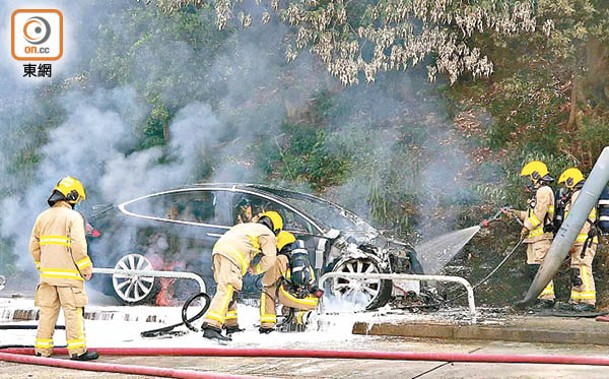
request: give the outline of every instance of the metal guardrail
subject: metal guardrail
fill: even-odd
[[[362,281],[369,281],[382,279],[397,280],[414,280],[429,281],[452,282],[462,284],[467,290],[469,310],[472,323],[476,323],[477,312],[476,311],[473,288],[467,280],[463,278],[454,276],[434,275],[404,274],[376,273],[363,274],[359,273],[328,272],[320,277],[319,284],[319,288],[325,288],[324,285],[328,279],[337,277]]]
[[[111,274],[109,275],[118,274],[128,276],[155,277],[162,277],[186,279],[190,279],[195,281],[199,284],[200,292],[206,292],[206,285],[203,279],[200,275],[190,272],[163,271],[155,270],[131,270],[108,268],[95,268],[91,271],[95,274]]]

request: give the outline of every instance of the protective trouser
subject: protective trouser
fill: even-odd
[[[217,284],[216,292],[211,301],[210,307],[204,317],[204,322],[211,326],[221,329],[224,325],[229,326],[235,326],[238,324],[237,315],[237,304],[235,300],[235,292],[241,291],[242,285],[242,276],[240,268],[227,258],[219,254],[213,254],[213,263],[214,279]]]
[[[551,240],[542,240],[527,244],[527,264],[529,265],[528,270],[532,271],[531,279],[533,279],[540,265],[543,261],[551,245]],[[538,297],[537,299],[554,301],[555,297],[553,280],[551,280]]]
[[[581,244],[574,245],[571,251],[571,289],[570,302],[575,304],[582,303],[589,304],[595,306],[596,300],[595,282],[593,276],[592,265],[597,249],[597,243],[591,243],[587,248],[583,257],[582,256],[583,245]]]
[[[38,285],[35,297],[35,305],[40,307],[40,315],[35,344],[35,352],[43,356],[50,356],[53,351],[53,338],[56,322],[58,318],[60,306],[63,310],[65,321],[67,346],[70,356],[80,355],[86,352],[86,345],[83,321],[84,306],[87,304],[87,297],[83,289],[75,287],[63,287],[53,286],[43,282]]]
[[[283,282],[283,272],[287,272],[288,259],[283,255],[279,255],[276,262],[270,269],[266,271],[262,280],[263,286],[260,302],[260,319],[262,328],[274,328],[277,322],[276,311],[276,301],[287,307],[296,309],[298,311],[307,311],[316,309],[319,300],[316,296],[309,295],[301,299],[296,297],[287,290],[286,286]]]

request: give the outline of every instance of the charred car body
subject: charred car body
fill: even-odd
[[[191,271],[203,275],[209,293],[214,293],[211,251],[216,240],[235,223],[249,221],[257,214],[270,210],[279,211],[284,221],[284,228],[305,242],[318,277],[329,271],[356,273],[423,273],[415,252],[407,243],[385,237],[355,214],[331,202],[312,195],[268,186],[247,184],[197,184],[147,195],[93,212],[86,219],[95,230],[89,236],[89,250],[95,267],[113,267],[122,269]],[[157,278],[114,275],[111,279],[98,274],[93,284],[101,287],[108,294],[112,294],[126,304],[163,303],[159,297],[176,296],[172,280]],[[373,280],[357,283],[341,278],[332,280],[330,291],[338,297],[356,296],[365,303],[367,310],[385,305],[392,293],[392,282],[388,280]],[[245,277],[243,291],[245,295],[256,292],[256,278]],[[170,293],[165,292],[171,287]]]

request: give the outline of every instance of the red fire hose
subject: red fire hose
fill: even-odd
[[[106,372],[164,377],[190,379],[201,378],[205,379],[218,378],[236,378],[243,379],[256,378],[251,376],[234,375],[219,373],[202,372],[191,370],[184,370],[133,365],[112,364],[74,361],[62,359],[55,359],[32,356],[21,353],[8,353],[0,352],[0,360],[10,362],[39,365],[62,368],[101,372]]]
[[[287,358],[315,358],[348,359],[395,360],[430,361],[461,362],[496,363],[556,364],[578,365],[590,365],[609,366],[609,357],[570,356],[564,355],[550,355],[487,354],[445,353],[403,352],[336,350],[308,350],[274,349],[230,348],[96,348],[91,348],[102,355],[115,356],[211,356],[238,357],[264,357]],[[6,353],[19,354],[34,354],[34,350],[30,348],[3,349]],[[67,354],[67,349],[54,349],[55,354]],[[0,359],[4,359],[2,353],[0,353]]]

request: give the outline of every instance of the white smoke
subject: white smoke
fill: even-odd
[[[0,7],[0,30],[6,44],[12,10],[22,7],[55,7],[63,10],[66,27],[65,58],[53,65],[57,70],[49,91],[49,81],[33,82],[21,77],[18,65],[2,49],[0,67],[0,119],[7,138],[1,140],[1,177],[9,195],[2,200],[1,236],[14,241],[14,249],[24,267],[33,267],[26,252],[30,229],[37,214],[47,207],[46,200],[57,181],[65,175],[72,175],[84,182],[88,195],[87,204],[114,203],[157,190],[178,186],[203,179],[226,182],[258,182],[267,175],[258,171],[255,162],[258,152],[257,140],[275,141],[288,107],[306,108],[316,94],[326,90],[335,96],[341,115],[325,120],[328,150],[338,149],[357,138],[358,145],[354,152],[370,159],[378,176],[372,178],[383,188],[406,163],[395,161],[403,131],[394,124],[404,116],[430,112],[433,107],[420,98],[419,82],[414,83],[404,74],[392,85],[395,76],[378,79],[384,86],[362,85],[344,90],[337,85],[310,54],[303,52],[296,62],[286,66],[283,52],[285,28],[277,24],[255,25],[243,33],[236,33],[225,39],[222,46],[204,45],[200,51],[177,39],[161,25],[136,24],[130,14],[142,4],[120,1],[85,0],[81,2],[53,1],[35,3],[13,0]],[[172,112],[168,145],[143,149],[138,146],[135,130],[145,122],[151,111],[145,90],[155,94]],[[343,186],[330,189],[328,195],[369,219],[372,214],[366,205],[372,173],[364,167],[355,167],[353,178]],[[426,154],[431,182],[421,190],[421,179],[405,175],[397,186],[407,192],[418,191],[424,206],[433,193],[436,179],[451,181],[454,176],[454,167],[446,167],[431,151]],[[63,110],[60,121],[45,119],[46,111],[34,102],[42,88],[54,96],[60,93]],[[126,72],[115,72],[113,79],[99,78],[87,70],[93,63],[103,66],[112,59],[127,59],[130,64]],[[109,28],[121,45],[117,56],[112,56],[100,31],[103,26]],[[27,150],[37,163],[24,168],[12,167],[15,158]],[[214,162],[211,173],[200,173],[201,163],[210,159]],[[458,162],[466,156],[459,151],[450,158]],[[44,129],[47,133],[29,133],[32,128]],[[175,19],[167,18],[161,22],[172,23]],[[430,144],[432,150],[444,147]]]

